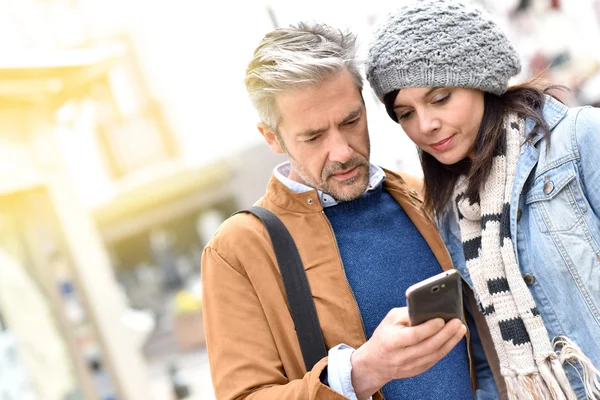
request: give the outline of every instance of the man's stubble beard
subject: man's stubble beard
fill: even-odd
[[[338,202],[345,202],[353,200],[363,195],[369,186],[370,170],[369,160],[362,155],[356,154],[346,163],[335,162],[325,166],[322,171],[320,181],[315,180],[295,159],[286,149],[286,153],[290,160],[291,166],[307,185],[319,190],[331,196]],[[332,185],[327,182],[334,178],[331,176],[337,172],[347,170],[356,167],[363,169],[357,173],[362,174],[344,181],[337,181]],[[342,187],[353,185],[359,177],[362,181],[349,193],[345,192]],[[370,156],[370,144],[367,151]],[[340,186],[342,190],[337,190]]]

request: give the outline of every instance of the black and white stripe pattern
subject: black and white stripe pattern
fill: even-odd
[[[490,330],[499,359],[502,374],[505,378],[510,397],[516,399],[526,398],[575,399],[575,395],[561,366],[533,298],[522,278],[513,248],[513,243],[510,232],[510,202],[520,147],[524,139],[525,123],[515,115],[508,115],[504,123],[505,144],[496,151],[491,172],[479,193],[479,199],[469,199],[465,197],[467,182],[464,176],[460,178],[454,193],[454,211],[458,217],[466,265],[473,282],[475,294]]]

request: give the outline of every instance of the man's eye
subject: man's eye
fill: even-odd
[[[351,121],[347,122],[347,125],[354,125],[358,122],[358,118],[356,119],[355,119]]]
[[[400,121],[400,120],[409,118],[412,114],[412,111],[408,111],[397,115],[398,120]]]
[[[316,141],[317,141],[320,136],[314,136],[309,139],[305,140],[305,143],[312,143]]]

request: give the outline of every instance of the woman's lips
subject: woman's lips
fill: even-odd
[[[443,140],[436,143],[430,145],[430,147],[436,151],[443,151],[447,149],[451,145],[453,141],[454,135],[451,136]]]

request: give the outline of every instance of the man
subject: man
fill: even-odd
[[[417,192],[409,187],[403,178],[369,163],[370,148],[361,78],[355,56],[355,37],[322,25],[300,24],[296,27],[275,30],[267,35],[256,50],[245,77],[248,93],[261,118],[258,129],[274,152],[288,155],[289,161],[276,167],[265,194],[257,203],[276,214],[291,232],[304,264],[328,353],[311,371],[306,371],[271,242],[263,224],[251,214],[238,214],[225,221],[205,249],[202,262],[203,300],[207,345],[215,391],[218,399],[304,399],[381,398],[382,393],[387,399],[418,398],[473,398],[467,344],[463,338],[467,329],[458,319],[445,323],[439,318],[410,328],[403,294],[408,286],[453,266],[434,226],[422,212]],[[496,387],[484,357],[480,357],[478,383],[496,397]],[[479,346],[479,337],[473,336],[473,345]]]

